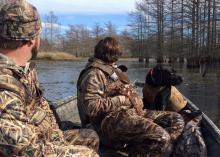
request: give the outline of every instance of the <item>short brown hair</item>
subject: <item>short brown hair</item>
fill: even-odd
[[[107,37],[99,41],[97,45],[95,46],[95,50],[94,57],[99,59],[105,62],[110,63],[116,62],[118,59],[122,54],[121,48],[119,43],[115,38],[111,37]]]
[[[20,41],[12,40],[4,39],[0,38],[0,49],[7,49],[14,50],[25,45],[29,42],[31,41]]]

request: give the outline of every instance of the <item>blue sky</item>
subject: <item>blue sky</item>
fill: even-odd
[[[70,24],[82,24],[88,27],[91,27],[96,23],[103,25],[109,21],[113,21],[112,22],[119,30],[125,28],[129,21],[129,18],[128,13],[132,11],[134,11],[135,5],[135,1],[137,0],[27,0],[31,3],[35,5],[38,9],[41,15],[42,19],[42,21],[44,21],[45,15],[49,13],[49,11],[52,11],[58,16],[59,20],[63,26],[67,26]]]

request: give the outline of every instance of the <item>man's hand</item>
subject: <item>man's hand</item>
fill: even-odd
[[[132,106],[133,107],[135,108],[138,114],[141,114],[143,109],[143,102],[141,98],[134,90],[132,86],[133,85],[126,85],[123,87],[124,88],[120,90],[120,94],[123,95],[124,95],[129,98],[130,102],[131,102]]]
[[[129,109],[133,107],[129,98],[123,95],[119,95],[121,96],[118,96],[121,104],[123,104],[120,106],[124,109]]]
[[[124,104],[124,106],[128,106],[128,108],[134,108],[137,112],[137,113],[141,115],[143,108],[143,102],[141,98],[138,94],[134,89],[133,85],[132,84],[128,84],[126,85],[114,86],[110,86],[108,87],[109,93],[113,92],[113,90],[115,94],[116,92],[118,96],[119,94],[121,104]]]

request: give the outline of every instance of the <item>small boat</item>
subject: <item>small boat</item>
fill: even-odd
[[[203,113],[203,118],[201,128],[202,126],[202,131],[204,139],[206,143],[208,152],[208,157],[219,157],[220,155],[220,131],[218,127],[210,120],[210,118]],[[62,100],[61,100],[56,103],[55,102],[56,108],[56,110],[59,116],[62,121],[70,121],[80,126],[80,120],[77,107],[77,97],[69,97]],[[128,155],[121,152],[116,152],[105,150],[100,152],[100,156],[103,157],[120,157],[118,156],[124,157]],[[186,98],[187,102],[188,100],[188,105],[191,111],[195,111],[199,109],[196,105],[194,105],[191,101]]]

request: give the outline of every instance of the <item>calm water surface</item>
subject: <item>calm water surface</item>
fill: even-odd
[[[177,72],[184,77],[184,82],[179,88],[183,94],[187,97],[201,109],[205,113],[220,127],[220,80],[220,66],[216,66],[209,69],[207,74],[205,78],[202,78],[201,74],[199,69],[188,70],[185,65],[179,65],[177,64],[172,66],[177,70]],[[54,102],[60,99],[64,98],[68,96],[76,95],[76,85],[78,77],[80,72],[86,64],[86,59],[85,61],[69,62],[42,61],[38,61],[38,74],[42,89],[44,90],[44,94],[47,99]],[[140,81],[144,81],[147,72],[149,68],[153,67],[156,64],[150,64],[146,65],[143,63],[124,61],[119,64],[126,64],[129,68],[128,74],[131,80],[135,81],[136,80]]]

